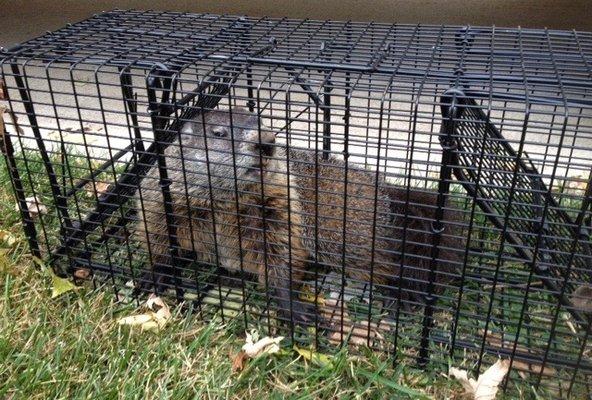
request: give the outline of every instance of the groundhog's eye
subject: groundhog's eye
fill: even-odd
[[[228,136],[228,131],[226,128],[222,127],[217,127],[212,130],[212,134],[217,137],[224,137]]]

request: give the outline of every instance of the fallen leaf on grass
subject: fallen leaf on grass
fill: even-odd
[[[4,230],[0,230],[0,242],[1,242],[5,244],[9,247],[10,247],[16,243],[16,238],[11,232]]]
[[[265,353],[270,354],[278,352],[280,349],[279,344],[285,337],[280,336],[273,338],[267,336],[257,341],[257,336],[254,331],[253,334],[247,333],[246,342],[243,346],[242,349],[246,354],[249,358],[253,358],[261,354]]]
[[[47,267],[43,261],[37,257],[33,256],[32,259],[34,263],[43,271],[47,273],[51,276],[52,282],[52,291],[51,298],[53,299],[58,297],[67,292],[78,289],[72,282],[67,279],[59,277],[54,273],[52,269]]]
[[[119,325],[124,326],[139,327],[141,331],[155,331],[160,327],[159,323],[155,319],[154,313],[149,313],[147,314],[140,314],[122,318],[117,321]]]
[[[158,324],[160,328],[165,325],[171,317],[170,309],[164,302],[161,298],[153,294],[152,293],[146,303],[146,307],[154,312],[155,320]]]
[[[280,350],[279,343],[285,338],[280,336],[274,338],[267,336],[261,339],[258,339],[258,334],[255,330],[250,333],[246,331],[246,338],[245,343],[242,347],[241,351],[234,356],[230,355],[232,362],[232,372],[237,372],[242,370],[247,360],[261,355],[277,353]]]
[[[242,350],[233,357],[231,355],[232,361],[232,372],[238,372],[243,370],[247,359],[249,358],[246,353],[246,352]]]
[[[118,319],[117,322],[120,325],[124,325],[132,327],[139,327],[141,331],[154,331],[163,328],[171,318],[171,314],[169,308],[160,297],[151,294],[145,305],[147,312],[142,314],[138,314]]]
[[[166,305],[163,300],[159,297],[152,293],[153,294],[150,294],[145,304],[146,307],[152,310],[156,311],[162,308],[166,307]]]
[[[494,400],[500,384],[508,372],[510,363],[510,360],[502,360],[500,359],[482,374],[478,378],[477,380],[468,377],[467,371],[451,367],[448,374],[459,381],[465,390],[466,393],[476,400]]]
[[[90,275],[90,270],[85,268],[79,268],[74,271],[74,277],[78,279],[83,279],[81,280],[87,279]]]
[[[319,366],[327,366],[332,364],[333,360],[331,356],[307,349],[303,349],[296,346],[294,346],[294,350],[301,356],[306,360],[311,362]]]
[[[52,290],[51,299],[56,298],[72,290],[76,289],[76,287],[73,283],[66,279],[59,277],[53,273],[51,273],[52,277]]]
[[[46,206],[39,201],[36,196],[32,196],[25,199],[26,207],[32,219],[39,215],[47,214],[48,211]],[[19,204],[17,203],[15,208],[16,212],[20,210]]]
[[[452,366],[449,371],[449,376],[456,378],[462,386],[465,391],[465,393],[471,395],[474,399],[476,381],[473,379],[468,377],[468,372],[465,370],[458,369]]]
[[[125,317],[119,319],[118,322],[121,325],[129,325],[133,326],[142,325],[148,322],[153,321],[153,316],[149,314],[136,314],[138,315],[134,315]]]
[[[334,300],[338,300],[342,299],[346,302],[348,302],[355,298],[356,296],[352,294],[348,291],[343,293],[337,291],[333,291],[329,293],[329,298]],[[355,294],[358,291],[354,291]],[[363,292],[362,290],[362,294],[363,296]]]

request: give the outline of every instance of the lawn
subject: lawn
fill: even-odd
[[[318,365],[300,356],[288,347],[277,354],[261,356],[249,361],[243,372],[232,372],[232,359],[244,343],[244,335],[232,324],[223,324],[218,319],[206,324],[194,315],[173,310],[172,321],[159,332],[141,332],[117,324],[116,320],[123,315],[133,314],[133,307],[119,305],[110,291],[103,288],[92,290],[84,288],[69,292],[55,299],[51,298],[52,280],[51,273],[35,268],[19,236],[10,249],[4,248],[1,276],[3,288],[0,304],[0,354],[3,361],[0,367],[0,398],[14,399],[79,398],[285,398],[446,398],[461,390],[457,384],[444,377],[400,365],[394,369],[390,360],[370,352],[353,355],[344,350],[336,355],[325,365]],[[6,227],[16,235],[20,234],[18,226]]]
[[[381,354],[364,350],[350,354],[346,348],[329,358],[329,362],[319,363],[301,356],[285,341],[279,353],[261,356],[248,361],[243,371],[233,372],[232,361],[246,340],[239,319],[224,323],[217,317],[206,323],[193,313],[173,308],[171,320],[162,330],[141,332],[116,323],[120,317],[135,314],[135,306],[120,303],[108,287],[82,286],[56,297],[52,298],[53,274],[30,257],[8,182],[4,163],[0,163],[1,176],[5,184],[0,187],[0,277],[2,284],[0,309],[0,398],[12,399],[83,398],[103,399],[122,398],[160,399],[168,398],[446,398],[462,392],[460,385],[444,376],[438,371],[426,372],[400,364],[394,367],[391,359]]]
[[[358,347],[354,349],[345,347],[332,353],[311,359],[294,350],[288,338],[281,342],[279,353],[262,355],[248,361],[241,371],[233,370],[233,361],[246,340],[241,318],[223,319],[215,315],[206,322],[198,314],[172,303],[172,316],[161,330],[143,331],[118,324],[118,320],[137,313],[136,304],[119,301],[108,286],[82,285],[59,296],[51,296],[55,283],[53,273],[29,255],[4,164],[0,162],[0,179],[7,184],[0,186],[0,276],[3,291],[0,300],[0,398],[14,399],[79,398],[107,399],[118,398],[143,399],[184,398],[388,398],[433,399],[462,398],[463,390],[460,384],[447,376],[447,362],[430,364],[428,370],[420,370],[407,363],[395,363],[386,353]],[[507,398],[541,398],[528,382],[512,382]],[[456,358],[456,366],[470,370],[474,365],[471,361],[463,362]]]

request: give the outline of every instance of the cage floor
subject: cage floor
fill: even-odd
[[[290,331],[288,321],[280,322],[277,318],[277,309],[257,283],[240,278],[238,274],[226,274],[221,277],[219,271],[198,267],[200,292],[184,292],[184,304],[206,320],[218,319],[224,322],[239,324],[244,331],[258,330],[261,334],[290,336],[295,345],[330,354],[345,346],[354,354],[369,346],[379,356],[413,365],[418,356],[422,311],[418,306],[410,308],[397,307],[397,299],[374,290],[370,299],[369,285],[345,278],[345,286],[342,285],[342,277],[338,272],[318,273],[317,280],[305,281],[298,300],[317,304],[318,317],[308,328],[300,327]],[[478,311],[462,310],[459,325],[465,327],[459,330],[454,353],[450,352],[452,317],[442,308],[435,315],[436,322],[430,346],[431,361],[434,368],[446,371],[449,365],[471,364],[477,361],[483,330],[479,330]],[[561,365],[561,359],[552,359],[544,367],[540,361],[541,351],[535,343],[544,344],[544,336],[537,329],[537,312],[533,310],[532,319],[527,328],[530,346],[526,348],[526,343],[517,345],[512,373],[523,382],[534,382],[539,375],[554,379],[544,384],[544,389],[559,396],[560,390],[565,390],[573,373],[571,367]],[[498,356],[505,357],[513,350],[512,334],[493,328],[485,340],[488,353],[484,359],[484,363],[494,363]],[[132,294],[132,281],[116,286],[117,299],[125,304],[139,301]],[[162,296],[175,303],[176,292],[172,288]],[[465,288],[467,303],[477,298],[470,294],[472,288]],[[578,383],[572,394],[587,390]],[[576,330],[574,323],[566,320],[559,322]],[[98,274],[96,279],[108,281],[112,277]],[[559,375],[564,377],[565,387],[558,381],[554,381]],[[592,347],[588,344],[584,354],[592,353]],[[577,381],[585,382],[587,378],[583,375]],[[559,347],[573,345],[556,343]],[[589,362],[586,355],[582,363]],[[479,289],[473,288],[478,297]],[[442,297],[455,295],[451,292]],[[470,324],[475,329],[467,329]]]

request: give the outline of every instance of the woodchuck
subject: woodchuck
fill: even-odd
[[[212,111],[182,125],[179,139],[169,146],[165,152],[177,239],[180,250],[190,252],[197,261],[218,265],[230,271],[242,270],[257,275],[260,284],[267,284],[285,318],[292,308],[292,317],[298,324],[312,320],[312,304],[297,302],[296,292],[306,271],[314,263],[345,272],[350,278],[379,285],[388,285],[405,299],[422,302],[428,283],[432,244],[432,225],[436,208],[436,193],[411,189],[406,207],[407,189],[386,183],[383,176],[369,169],[331,157],[326,160],[309,150],[289,148],[276,142],[274,133],[262,128],[258,117],[242,108],[230,111]],[[142,181],[137,197],[139,214],[137,234],[149,254],[159,286],[173,275],[168,247],[169,243],[162,192],[159,183],[159,170],[155,165]],[[447,207],[444,217],[447,229],[441,235],[435,281],[440,284],[449,282],[461,253],[458,236],[453,228],[459,216]],[[405,241],[403,247],[403,233],[405,225]]]

